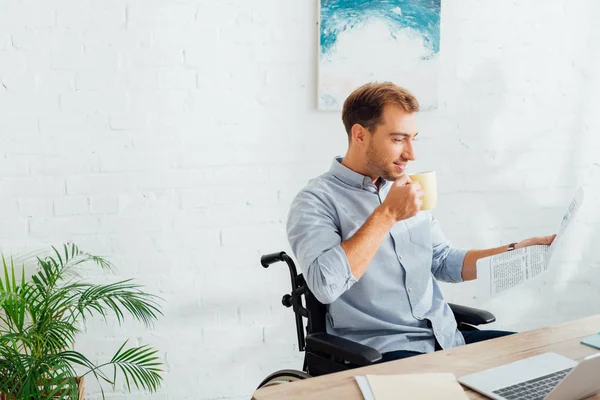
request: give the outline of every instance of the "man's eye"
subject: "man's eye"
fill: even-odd
[[[394,139],[394,142],[400,143],[404,141],[404,139]]]

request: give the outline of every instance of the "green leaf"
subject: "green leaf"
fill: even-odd
[[[8,267],[5,259],[2,255],[4,270],[6,291],[11,292],[12,292],[12,289],[10,285],[9,275],[8,271]]]
[[[98,367],[100,368],[109,365],[119,368],[124,376],[129,391],[131,391],[131,382],[138,389],[144,389],[150,391],[156,391],[162,382],[162,378],[160,374],[161,370],[157,367],[162,365],[157,356],[158,351],[146,345],[138,347],[134,347],[123,351],[126,341],[109,362]]]
[[[111,269],[111,265],[106,259],[83,252],[74,244],[65,244],[62,249],[53,247],[51,256],[36,256],[37,271],[26,281],[24,264],[18,281],[14,258],[6,259],[3,254],[0,275],[0,392],[15,394],[15,399],[46,399],[55,395],[64,398],[76,398],[76,379],[74,366],[84,368],[83,375],[92,374],[98,382],[108,383],[114,387],[117,377],[117,370],[122,374],[129,391],[133,387],[156,391],[162,382],[161,371],[162,364],[157,355],[158,351],[146,346],[126,348],[127,341],[120,347],[109,362],[97,366],[79,352],[71,350],[80,331],[78,323],[94,316],[100,316],[106,320],[111,314],[120,323],[129,316],[149,326],[162,314],[159,304],[161,298],[144,292],[142,287],[128,280],[102,285],[81,282],[73,277],[78,266],[87,262],[95,264],[103,269]],[[110,368],[112,377],[106,375],[102,368]],[[103,396],[105,390],[100,386]]]
[[[114,386],[114,381],[109,380],[107,376],[100,370],[100,368],[93,363],[86,357],[82,354],[76,351],[65,351],[58,354],[69,362],[88,368],[88,371],[81,376],[87,375],[88,373],[92,373],[96,379],[101,379],[110,384]]]
[[[60,265],[64,265],[63,261],[62,260],[61,256],[57,249],[53,246],[51,246],[58,258],[60,263]],[[68,254],[66,253],[65,252],[66,260],[68,260]],[[65,249],[66,251],[66,247],[65,245]]]
[[[14,260],[11,259],[11,270],[12,274],[13,290],[16,291],[17,289],[17,283],[16,279],[15,274]]]

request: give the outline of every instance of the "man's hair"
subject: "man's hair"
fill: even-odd
[[[413,113],[419,111],[419,104],[415,96],[409,91],[390,82],[372,82],[357,88],[350,94],[343,104],[342,119],[347,133],[350,139],[352,126],[355,124],[359,124],[373,133],[379,124],[383,124],[382,115],[385,106],[390,105],[396,106],[407,113]]]

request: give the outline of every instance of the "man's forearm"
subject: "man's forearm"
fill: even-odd
[[[383,206],[379,206],[352,237],[341,243],[343,249],[349,262],[351,271],[356,279],[360,279],[365,272],[369,264],[377,252],[395,222],[394,218]]]
[[[462,272],[462,277],[464,281],[473,280],[477,278],[476,262],[480,259],[486,257],[502,253],[508,251],[508,245],[490,249],[478,250],[471,250],[466,253],[463,263]]]

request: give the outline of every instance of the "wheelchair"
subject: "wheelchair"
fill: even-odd
[[[379,351],[368,346],[326,333],[326,306],[318,301],[308,288],[302,274],[298,274],[293,260],[284,251],[263,255],[260,260],[262,267],[267,268],[276,262],[285,262],[289,268],[292,290],[290,294],[285,294],[282,299],[282,304],[288,308],[292,308],[295,314],[295,318],[299,351],[304,351],[305,355],[302,370],[282,370],[272,373],[259,384],[257,390],[264,387],[271,386],[370,365],[376,363],[381,360],[382,356]],[[476,330],[477,326],[491,323],[496,320],[495,316],[487,311],[449,303],[460,330]],[[306,331],[306,336],[303,325],[303,318],[307,318]]]

